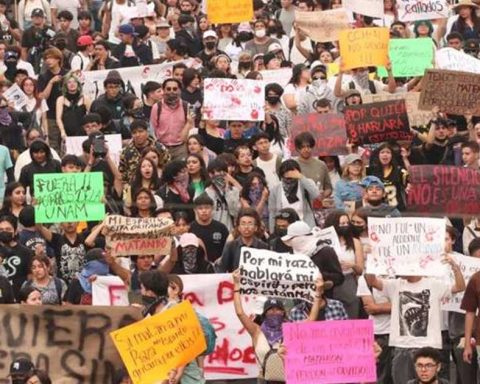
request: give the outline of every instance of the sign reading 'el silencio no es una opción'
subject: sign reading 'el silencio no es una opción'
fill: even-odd
[[[468,215],[476,215],[480,214],[480,174],[477,170],[453,166],[433,165],[420,165],[410,167],[409,172],[409,180],[411,184],[411,189],[407,196],[408,207],[412,211],[418,213],[431,214],[435,213],[443,215],[455,216]]]
[[[53,223],[87,221],[98,221],[103,220],[105,213],[105,206],[101,201],[104,194],[103,172],[92,172],[90,173],[68,173],[34,174],[34,196],[36,200],[35,211],[35,219],[36,223]]]
[[[345,116],[347,135],[354,143],[363,144],[369,144],[378,143],[390,140],[411,140],[411,136],[408,117],[406,110],[405,100],[394,100],[375,103],[349,106],[345,108]]]

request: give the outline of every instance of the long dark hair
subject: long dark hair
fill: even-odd
[[[333,226],[338,233],[340,218],[344,216],[348,218],[348,214],[342,210],[335,210],[326,216],[324,227],[328,227]],[[347,251],[351,249],[355,251],[354,244],[354,238],[351,232],[347,235],[343,236],[338,235],[345,240],[346,247]],[[349,223],[350,225],[350,218]]]
[[[150,158],[143,157],[139,162],[133,178],[131,186],[132,194],[135,194],[136,191],[143,187],[143,177],[141,173],[141,166],[144,161],[148,161],[153,168],[152,175],[149,186],[149,190],[158,190],[160,186],[160,180],[159,180],[157,167]]]
[[[133,194],[132,199],[131,216],[134,217],[139,217],[139,212],[138,207],[136,203],[137,197],[138,197],[140,193],[144,193],[148,194],[150,199],[149,214],[150,217],[154,217],[156,209],[156,204],[153,192],[146,188],[140,188]]]
[[[477,34],[478,36],[480,33],[480,19],[477,15],[474,7],[470,7],[471,11],[471,17],[470,15],[473,24],[473,28]],[[458,14],[458,18],[456,22],[455,23],[457,27],[458,32],[463,36],[467,27],[467,25],[464,19]]]
[[[268,186],[267,185],[267,183],[265,179],[261,174],[256,172],[251,172],[247,177],[243,185],[243,187],[241,191],[240,196],[241,197],[248,201],[250,203],[254,203],[250,200],[249,196],[249,193],[254,179],[257,177],[264,187]]]
[[[203,157],[198,154],[190,154],[186,157],[186,161],[188,162],[188,158],[191,157],[193,157],[199,160],[200,164],[200,175],[201,179],[204,183],[205,185],[208,180],[208,174],[205,162],[203,158]],[[189,184],[190,182],[191,184],[192,180],[189,174]]]
[[[19,182],[12,182],[8,184],[7,183],[5,190],[3,205],[1,211],[11,213],[12,209],[12,199],[13,191],[18,188],[21,187],[25,188],[23,184]],[[27,205],[25,201],[24,206]]]
[[[392,173],[396,173],[400,171],[401,167],[400,163],[397,157],[397,153],[396,152],[391,145],[387,143],[383,143],[377,148],[373,152],[370,159],[369,170],[369,174],[377,176],[383,179],[383,166],[380,161],[379,156],[380,152],[384,149],[388,149],[391,151],[392,157],[390,164],[392,168]]]

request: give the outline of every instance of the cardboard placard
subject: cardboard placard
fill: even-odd
[[[343,320],[341,321],[289,322],[283,323],[283,331],[284,343],[287,350],[285,366],[286,370],[286,383],[291,384],[320,383],[343,383],[376,382],[376,368],[373,344],[373,320]]]
[[[464,278],[466,284],[476,272],[480,271],[480,259],[475,257],[466,256],[455,253],[454,252],[453,257],[458,265],[461,272]],[[462,313],[466,312],[460,308],[462,300],[464,296],[464,291],[462,292],[456,293],[443,298],[442,303],[442,310],[455,312]],[[454,276],[452,270],[449,270],[450,276],[450,280],[454,282]]]
[[[400,218],[383,218],[369,217],[368,224],[368,231],[372,251],[367,260],[367,272],[379,275],[428,276],[444,276],[446,265],[441,261],[444,250],[446,223],[445,219],[416,217]]]
[[[398,14],[399,20],[404,22],[411,21],[445,18],[449,17],[449,6],[447,0],[417,0],[413,1],[409,0],[397,0],[396,5],[397,3]]]
[[[265,90],[264,81],[244,79],[206,78],[204,82],[204,103],[203,108],[204,118],[211,120],[229,120],[252,121],[263,121],[265,116],[264,105],[265,107]]]
[[[452,48],[447,47],[437,50],[435,55],[436,67],[437,69],[441,69],[457,71],[461,71],[475,73],[480,74],[480,60],[470,55]]]
[[[105,215],[105,206],[101,201],[104,194],[103,172],[93,172],[89,173],[68,173],[34,174],[34,184],[35,198],[37,203],[35,206],[35,223],[54,223],[88,221],[102,221]]]
[[[338,40],[340,31],[350,28],[347,12],[342,8],[323,11],[305,12],[295,11],[295,22],[297,27],[307,34],[310,39],[316,42],[330,42]]]
[[[382,102],[349,106],[345,107],[345,118],[347,135],[354,143],[368,144],[379,143],[391,140],[411,140],[412,136],[410,132],[408,117],[406,110],[406,105],[404,100],[394,100]]]
[[[392,94],[388,93],[370,94],[362,95],[363,104],[394,100],[405,100],[406,109],[410,126],[411,127],[416,126],[427,125],[432,117],[431,111],[422,111],[418,109],[418,105],[420,97],[420,92],[406,92],[404,93],[398,93]]]
[[[275,297],[283,299],[300,299],[312,302],[315,290],[315,281],[320,273],[317,266],[311,260],[308,256],[297,254],[281,254],[270,251],[243,247],[241,251],[240,260],[240,270],[241,275],[240,282],[241,286],[240,288],[241,294],[248,295],[258,295],[270,297]]]
[[[431,38],[417,38],[413,39],[391,39],[389,45],[389,56],[392,66],[393,77],[404,77],[423,76],[426,69],[433,68],[434,54],[435,47]],[[387,70],[383,67],[379,67],[377,72],[379,77],[388,77]]]
[[[165,255],[170,252],[171,244],[171,231],[174,224],[173,221],[165,218],[134,218],[117,215],[109,215],[105,220],[105,229],[107,246],[111,247],[113,256],[150,255]]]
[[[384,18],[384,4],[383,0],[343,0],[342,3],[343,7],[348,10],[357,14],[368,16],[375,18]]]
[[[238,23],[251,21],[254,17],[253,0],[206,0],[208,18],[211,23],[215,24]]]
[[[476,74],[465,72],[445,70],[428,69],[423,79],[423,85],[420,97],[419,108],[423,110],[431,110],[434,106],[438,106],[441,110],[447,113],[462,115],[469,113],[476,115],[480,115],[480,104],[478,101],[480,98],[480,74]]]
[[[0,384],[7,384],[12,383],[8,377],[10,362],[19,357],[25,357],[31,360],[37,368],[46,371],[54,383],[71,383],[75,382],[104,383],[112,382],[115,372],[120,365],[121,361],[108,335],[108,333],[138,320],[142,317],[139,308],[127,307],[99,307],[75,305],[70,306],[0,305],[0,315],[2,326],[2,331],[0,335],[1,352],[3,357],[0,367]]]
[[[434,165],[418,165],[409,168],[409,181],[411,185],[411,189],[407,195],[407,203],[408,209],[420,214],[433,214],[453,216],[480,215],[480,172],[467,168],[454,166]]]
[[[386,66],[388,62],[389,29],[387,28],[360,28],[354,29],[344,30],[340,32],[340,54],[342,58],[342,64],[345,70],[371,66]]]
[[[206,341],[199,321],[190,302],[185,301],[165,311],[110,333],[112,339],[127,369],[134,384],[149,384],[167,379],[170,371],[190,362],[206,350]]]
[[[292,146],[291,150],[296,152],[294,145],[294,138],[299,134],[303,132],[310,132],[316,140],[316,145],[312,152],[313,156],[344,155],[348,154],[346,146],[347,139],[345,125],[345,120],[342,114],[331,113],[325,114],[320,114],[315,112],[305,115],[297,115],[293,118],[292,127],[292,139],[290,142]]]

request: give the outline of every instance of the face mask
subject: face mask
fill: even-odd
[[[182,254],[183,266],[187,274],[192,274],[196,272],[197,250],[198,249],[193,247],[189,247],[187,248],[183,248],[182,250]]]
[[[364,230],[365,229],[364,226],[358,225],[353,225],[351,226],[352,234],[355,236],[360,236]]]
[[[297,236],[299,237],[295,237],[289,241],[290,246],[291,246],[294,251],[294,253],[299,253],[308,256],[312,256],[313,251],[316,249],[316,244],[317,240],[312,236]]]
[[[337,232],[339,236],[346,236],[351,234],[351,232],[350,225],[346,226],[340,226],[337,228]]]
[[[216,42],[214,42],[208,41],[210,42],[205,42],[205,47],[210,50],[213,50],[216,46]]]
[[[259,29],[261,30],[256,30],[255,32],[255,36],[258,38],[262,38],[266,36],[266,30],[264,29]]]
[[[0,242],[6,244],[10,243],[13,239],[13,234],[10,232],[4,231],[0,231]]]
[[[274,234],[278,237],[282,237],[286,235],[288,231],[287,228],[281,228],[275,227],[274,232]]]
[[[263,192],[263,185],[260,184],[260,185],[253,187],[253,186],[250,188],[249,195],[250,200],[254,203],[256,203],[260,200],[262,192]]]
[[[239,38],[240,42],[245,42],[249,41],[254,38],[253,37],[252,33],[248,32],[240,32],[238,35],[238,40]]]
[[[222,191],[225,190],[226,184],[224,175],[216,175],[211,179],[213,184],[220,190]]]
[[[317,79],[312,81],[312,85],[316,87],[320,87],[326,85],[327,83],[326,79]]]
[[[278,104],[280,100],[280,96],[267,96],[266,99],[267,102],[274,105],[274,104]]]
[[[271,328],[277,328],[281,326],[284,321],[284,315],[280,314],[276,314],[274,315],[268,315],[266,316],[264,321],[267,326]]]
[[[270,35],[276,34],[277,32],[277,28],[275,27],[270,27],[267,29],[267,33]]]
[[[135,108],[130,111],[130,115],[136,119],[143,119],[145,118],[143,110],[143,108]]]
[[[250,62],[239,62],[238,66],[239,70],[247,70],[251,68],[252,63]]]
[[[173,94],[169,93],[170,94],[166,94],[164,99],[166,104],[170,106],[175,106],[178,100],[178,96],[177,94]]]

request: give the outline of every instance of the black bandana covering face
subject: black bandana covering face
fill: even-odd
[[[298,179],[288,178],[282,178],[282,182],[283,190],[288,201],[290,205],[299,201],[299,198],[297,197],[298,185]]]

